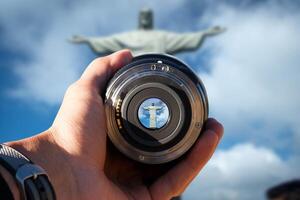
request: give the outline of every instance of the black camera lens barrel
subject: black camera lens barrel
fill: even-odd
[[[108,136],[117,149],[118,149],[128,157],[140,162],[150,164],[158,164],[168,162],[176,159],[188,151],[195,142],[199,136],[203,125],[208,116],[208,102],[206,92],[203,84],[196,74],[184,63],[172,56],[159,54],[144,54],[133,58],[132,62],[120,69],[113,77],[110,81],[107,88],[105,98],[105,107],[107,122]]]

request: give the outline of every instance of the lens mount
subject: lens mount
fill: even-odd
[[[107,121],[108,135],[114,145],[123,153],[129,157],[140,162],[150,164],[158,164],[168,162],[177,158],[184,154],[195,142],[199,136],[202,126],[208,115],[208,103],[205,89],[201,81],[191,69],[185,64],[172,56],[157,54],[144,54],[134,58],[132,62],[119,70],[110,81],[107,88],[105,102],[105,108]]]

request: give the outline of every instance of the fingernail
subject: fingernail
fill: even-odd
[[[210,129],[215,125],[213,124],[218,123],[219,125],[219,123],[216,119],[212,118],[211,118],[207,119],[207,121],[205,123],[205,127],[206,129]]]
[[[213,118],[211,118],[207,120],[205,125],[205,129],[208,129],[221,134],[222,135],[223,135],[224,129],[222,124],[215,119]]]

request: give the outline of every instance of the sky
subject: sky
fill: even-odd
[[[300,154],[300,96],[299,92],[300,66],[300,4],[295,1],[281,1],[277,0],[261,1],[242,0],[222,1],[175,0],[157,1],[136,0],[126,1],[117,0],[105,1],[63,1],[57,0],[49,1],[27,0],[25,4],[22,0],[5,0],[0,2],[0,142],[19,139],[33,135],[47,129],[54,119],[67,87],[78,78],[87,65],[96,57],[86,45],[72,45],[66,41],[74,34],[90,36],[103,36],[136,29],[138,12],[143,7],[153,8],[156,28],[177,32],[191,32],[203,30],[215,25],[225,26],[228,30],[221,35],[207,39],[198,51],[176,55],[194,69],[203,81],[208,93],[210,108],[210,115],[223,123],[225,128],[225,135],[217,151],[205,168],[184,193],[184,199],[232,200],[245,199],[265,199],[265,189],[284,181],[299,178]]]

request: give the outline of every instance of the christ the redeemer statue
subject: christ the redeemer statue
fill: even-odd
[[[163,108],[159,106],[155,106],[153,102],[151,106],[143,107],[143,109],[148,110],[150,115],[149,128],[157,128],[156,121],[157,115],[157,111],[162,109]]]
[[[126,48],[130,49],[133,53],[135,55],[142,53],[160,53],[175,54],[181,52],[194,50],[198,49],[206,38],[207,37],[219,34],[226,30],[217,26],[209,29],[197,32],[185,33],[177,33],[160,30],[153,29],[153,15],[151,9],[145,9],[140,12],[139,19],[139,29],[134,31],[117,34],[105,37],[86,37],[77,35],[70,39],[71,42],[76,43],[85,43],[89,45],[96,54],[100,55],[113,53],[114,52]]]

